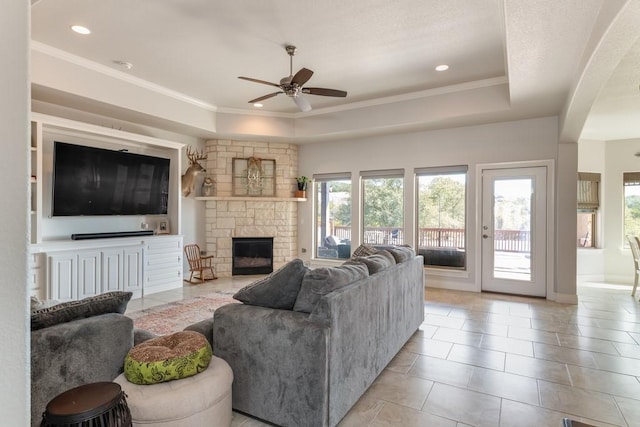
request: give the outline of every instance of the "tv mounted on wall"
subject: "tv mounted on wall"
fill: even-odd
[[[118,151],[54,141],[52,216],[136,215],[167,214],[168,202],[170,159],[130,153],[124,150]]]

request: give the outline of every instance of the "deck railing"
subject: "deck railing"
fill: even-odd
[[[418,248],[443,247],[449,247],[461,249],[465,249],[465,230],[453,228],[420,228],[418,231]],[[529,252],[531,247],[530,242],[530,232],[521,230],[496,230],[494,242],[496,251],[511,252]],[[364,231],[364,243],[376,245],[395,244],[401,244],[405,242],[404,237],[404,230],[392,227],[366,227]],[[343,240],[351,240],[351,227],[345,226],[334,226],[334,235]]]

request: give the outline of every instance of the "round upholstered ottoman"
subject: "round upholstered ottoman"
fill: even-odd
[[[127,401],[132,417],[134,427],[151,425],[161,427],[229,426],[231,422],[232,412],[231,387],[233,378],[233,374],[230,367],[223,359],[213,356],[207,369],[193,376],[176,380],[149,385],[139,385],[129,382],[123,373],[113,381],[119,384],[127,396]]]

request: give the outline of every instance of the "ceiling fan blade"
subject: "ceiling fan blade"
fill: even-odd
[[[240,76],[237,78],[253,82],[258,83],[264,84],[277,87],[279,88],[281,86],[278,84],[262,80],[246,77]]]
[[[301,111],[306,112],[310,111],[312,109],[310,104],[309,103],[305,98],[300,95],[297,96],[291,98],[293,99],[293,100]]]
[[[248,103],[252,104],[255,103],[271,98],[281,93],[284,93],[281,91],[273,93],[248,101]]]
[[[310,70],[305,68],[302,68],[294,75],[291,81],[291,84],[297,84],[298,86],[302,86],[312,77],[313,73],[314,72]]]
[[[340,90],[323,88],[302,88],[302,92],[307,94],[327,96],[338,97],[346,97],[348,92]]]

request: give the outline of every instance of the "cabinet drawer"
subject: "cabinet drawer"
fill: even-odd
[[[181,238],[160,238],[160,239],[148,241],[145,241],[145,249],[150,253],[163,252],[182,251],[182,247]]]

